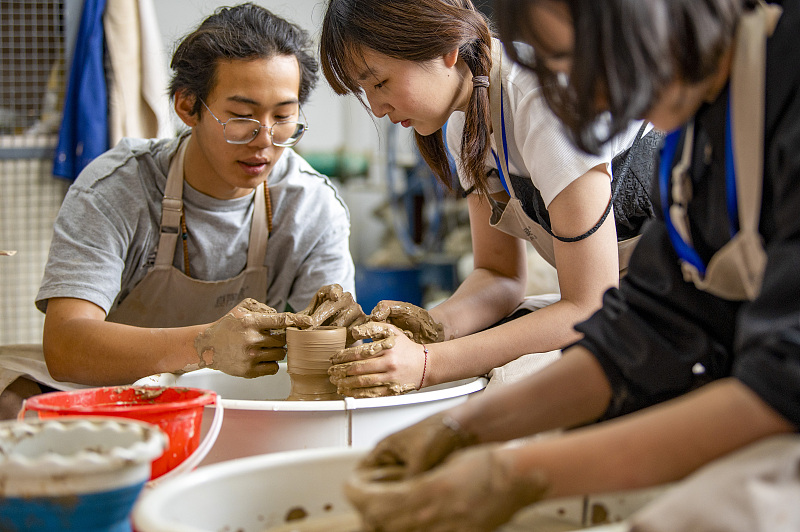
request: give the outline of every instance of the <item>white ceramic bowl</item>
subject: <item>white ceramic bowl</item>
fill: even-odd
[[[229,461],[208,466],[168,481],[145,493],[134,508],[133,521],[137,532],[215,532],[225,530],[241,532],[263,532],[272,528],[285,526],[290,515],[304,514],[308,520],[342,516],[354,512],[342,493],[341,483],[352,471],[366,450],[345,449],[316,449],[275,453]],[[603,506],[608,521],[620,521],[657,495],[659,490],[645,491],[590,497],[577,497],[543,502],[522,510],[511,523],[501,528],[501,532],[586,530],[599,522],[591,510],[598,505]],[[596,532],[619,532],[627,529],[621,523],[611,523],[590,529]]]

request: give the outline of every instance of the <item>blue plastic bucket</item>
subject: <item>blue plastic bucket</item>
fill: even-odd
[[[131,532],[129,514],[145,482],[141,482],[124,488],[102,492],[59,497],[41,497],[27,498],[7,497],[0,500],[0,531],[59,531],[64,530],[88,532]]]
[[[0,422],[0,530],[7,532],[48,532],[71,531],[94,532],[131,532],[130,513],[139,494],[150,477],[151,462],[162,454],[167,445],[167,436],[157,426],[133,420],[93,417],[72,417],[48,420]]]
[[[394,300],[408,302],[418,306],[422,306],[422,288],[420,284],[420,271],[418,267],[400,268],[377,268],[360,265],[356,267],[355,277],[356,295],[358,301],[365,313],[369,314],[380,300]]]

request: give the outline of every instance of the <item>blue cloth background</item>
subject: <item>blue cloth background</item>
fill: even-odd
[[[69,78],[58,142],[54,159],[53,175],[73,180],[89,162],[109,149],[108,114],[108,99],[104,65],[104,38],[103,15],[107,0],[85,0],[82,12]]]

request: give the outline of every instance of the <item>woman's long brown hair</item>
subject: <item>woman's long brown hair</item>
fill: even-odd
[[[590,153],[598,153],[605,142],[627,128],[632,120],[641,119],[659,98],[663,90],[676,79],[695,84],[713,74],[719,66],[720,59],[732,41],[736,24],[748,0],[557,0],[569,8],[575,33],[573,64],[567,85],[560,84],[556,73],[549,71],[546,64],[532,63],[517,55],[515,42],[534,42],[537,37],[531,23],[531,7],[538,3],[553,0],[495,0],[495,11],[502,40],[511,59],[534,70],[539,78],[546,101],[570,132],[578,146]],[[606,103],[604,108],[598,107],[598,94]]]
[[[320,44],[320,59],[324,75],[334,91],[340,95],[352,93],[366,106],[356,75],[363,62],[363,49],[370,49],[396,59],[418,62],[427,62],[457,49],[473,76],[489,76],[491,68],[491,31],[485,17],[476,9],[470,0],[330,0],[323,22]],[[465,117],[460,162],[467,179],[476,190],[483,193],[487,191],[485,161],[490,147],[489,138],[491,121],[488,88],[478,87],[473,90]],[[441,128],[432,135],[422,136],[415,132],[415,139],[421,155],[437,176],[447,186],[453,188],[453,181]]]

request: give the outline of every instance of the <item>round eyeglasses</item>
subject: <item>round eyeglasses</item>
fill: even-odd
[[[300,112],[303,118],[304,122],[292,121],[280,121],[268,126],[255,119],[245,118],[231,118],[224,122],[217,118],[204,101],[201,98],[201,102],[211,115],[223,128],[223,134],[227,143],[239,145],[250,143],[257,137],[262,128],[266,129],[273,145],[280,147],[290,147],[295,145],[300,139],[308,128],[304,114],[301,108]]]

